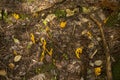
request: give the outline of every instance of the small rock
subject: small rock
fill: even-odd
[[[15,64],[11,63],[9,63],[8,66],[12,69],[16,68],[15,67]]]
[[[97,60],[93,63],[97,66],[101,66],[102,65],[102,61],[101,60]]]

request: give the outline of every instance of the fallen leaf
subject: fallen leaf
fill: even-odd
[[[42,62],[45,56],[45,52],[43,51],[40,58],[40,62]]]
[[[14,57],[14,62],[16,62],[20,61],[20,60],[22,56],[20,55],[18,55]]]
[[[16,66],[12,63],[9,63],[8,66],[12,69],[16,68],[14,67]]]
[[[29,34],[31,35],[31,40],[35,45],[35,38],[33,33]]]
[[[49,26],[48,28],[47,26],[45,29],[46,32],[49,32],[50,30]]]
[[[53,49],[51,47],[51,49],[48,53],[51,57],[53,53]]]
[[[83,13],[87,13],[86,14],[90,12],[90,9],[86,7],[82,7],[82,9]]]
[[[74,10],[66,9],[66,13],[68,13],[66,15],[67,17],[75,15],[74,14]]]
[[[66,20],[65,22],[61,22],[60,25],[61,28],[65,28],[66,26]]]
[[[41,38],[41,42],[43,45],[42,46],[43,50],[46,50],[46,40],[43,38]]]
[[[45,76],[46,75],[42,73],[40,74],[35,76],[30,79],[31,80],[46,80]]]
[[[27,49],[30,49],[31,48],[33,43],[31,42],[29,42],[27,46]]]
[[[51,21],[56,17],[55,14],[49,14],[45,19],[45,21],[50,22]]]
[[[77,48],[75,52],[77,58],[79,59],[81,54],[82,54],[82,50],[84,49],[81,48]]]
[[[38,13],[36,12],[35,14],[34,12],[32,16],[34,17],[38,17]]]
[[[90,40],[92,37],[92,35],[88,30],[87,35]]]
[[[95,75],[98,76],[101,74],[101,67],[97,67],[93,70],[95,71]]]
[[[15,44],[20,44],[20,42],[17,38],[13,38]]]
[[[12,14],[13,16],[16,20],[20,18],[19,14],[14,13]]]
[[[6,76],[7,72],[4,70],[0,70],[0,75],[2,76]]]
[[[88,48],[91,48],[89,49],[94,48],[94,43],[91,42],[88,46]]]
[[[83,30],[81,34],[84,35],[88,32],[87,30]]]
[[[46,26],[48,22],[45,20],[43,20],[43,24]]]
[[[14,55],[17,55],[17,53],[15,49],[13,52]]]

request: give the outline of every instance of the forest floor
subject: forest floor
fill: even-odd
[[[120,25],[119,21],[114,24],[113,25],[114,19],[110,20],[109,16],[116,11],[118,1],[110,2],[99,2],[99,0],[93,1],[95,0],[34,0],[15,0],[17,1],[11,0],[2,0],[0,3],[0,33],[0,80],[107,80],[108,75],[107,74],[106,48],[104,44],[104,39],[107,44],[109,51],[112,66],[109,66],[112,68],[113,80],[120,80],[119,76],[120,74],[120,59],[119,61],[120,55]],[[105,38],[102,37],[101,31],[97,22],[100,22],[104,33]],[[118,18],[120,20],[120,12]],[[116,3],[113,8],[113,4]]]

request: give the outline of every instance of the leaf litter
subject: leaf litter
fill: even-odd
[[[6,30],[7,31],[3,32],[4,36],[0,31],[0,40],[2,44],[1,46],[0,44],[0,56],[1,54],[0,61],[1,62],[0,69],[0,75],[3,76],[17,80],[18,79],[23,79],[20,75],[26,70],[26,74],[22,74],[23,75],[25,80],[29,78],[31,78],[30,80],[36,79],[47,80],[51,79],[60,80],[58,79],[64,80],[68,80],[72,79],[76,80],[80,79],[82,80],[86,79],[91,80],[106,78],[107,75],[104,75],[103,69],[105,69],[105,64],[104,66],[105,59],[102,46],[101,47],[102,39],[99,30],[95,23],[88,17],[91,13],[95,15],[95,18],[101,21],[104,21],[104,23],[109,24],[109,18],[104,14],[104,10],[99,12],[99,7],[89,5],[91,1],[88,4],[87,0],[85,4],[84,2],[84,1],[79,2],[79,0],[74,1],[63,0],[59,1],[53,5],[54,1],[54,0],[49,2],[45,1],[42,2],[46,5],[39,5],[37,10],[36,6],[40,3],[35,3],[33,0],[33,3],[30,8],[30,2],[28,6],[26,6],[26,9],[31,9],[32,14],[27,14],[21,11],[20,12],[20,13],[13,10],[13,11],[9,13],[9,10],[6,19],[10,20],[5,23],[6,27],[1,28]],[[119,43],[120,42],[115,40],[119,40],[119,36],[117,35],[117,31],[118,31],[119,34],[119,29],[113,30],[115,35],[115,39],[111,39],[115,41],[119,44]],[[109,44],[109,34],[111,34],[110,30],[112,30],[105,26],[105,31]],[[4,56],[5,57],[10,54],[12,55],[4,60]],[[11,77],[10,73],[13,72],[15,77]],[[23,2],[22,7],[27,3]],[[93,13],[96,9],[98,13]],[[26,14],[25,18],[21,17]],[[10,37],[14,35],[16,36],[14,37]],[[10,22],[13,24],[9,25]],[[33,62],[34,59],[35,63],[31,63]],[[21,25],[24,23],[26,25]],[[13,46],[17,46],[13,48],[12,49]],[[40,26],[35,26],[35,25],[39,25]],[[87,4],[87,6],[83,5]],[[15,21],[12,20],[14,18]],[[116,45],[115,43],[114,41],[114,45]],[[86,72],[90,72],[89,74]],[[80,74],[82,75],[78,75],[78,73]],[[70,3],[71,5],[67,4]],[[12,17],[11,19],[8,18]],[[52,64],[49,66],[47,65]],[[77,4],[80,3],[80,5]],[[23,36],[25,37],[20,37]],[[5,45],[7,44],[8,46]],[[11,70],[10,72],[8,71]],[[47,77],[48,79],[45,78]]]

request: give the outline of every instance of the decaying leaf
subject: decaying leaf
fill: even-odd
[[[89,49],[94,48],[94,43],[91,42],[88,46],[88,48],[91,48]]]
[[[45,74],[41,73],[41,74],[35,76],[30,79],[31,80],[45,80]]]
[[[37,14],[36,12],[31,15],[34,17],[38,17],[38,12]]]
[[[95,75],[98,76],[101,74],[101,67],[97,67],[93,70],[95,71]]]
[[[15,49],[13,52],[14,55],[17,55],[17,53]]]
[[[46,26],[48,22],[45,20],[43,20],[43,24]]]
[[[4,70],[0,70],[0,76],[6,76],[7,72]]]
[[[45,21],[50,22],[51,21],[56,17],[55,14],[49,14],[45,19]]]
[[[75,13],[76,12],[80,11],[78,10],[80,9],[76,8],[72,10],[68,9],[66,9],[66,17],[73,16]]]
[[[15,67],[15,64],[11,63],[9,63],[8,66],[12,69],[16,68]]]
[[[65,28],[66,26],[66,20],[65,22],[61,22],[60,25],[61,28]]]
[[[48,28],[47,26],[45,29],[46,32],[49,32],[50,30],[49,26]]]
[[[90,12],[90,9],[86,7],[82,7],[82,9],[83,13],[87,13],[86,14]]]
[[[81,54],[82,54],[82,52],[83,48],[81,47],[82,48],[77,48],[75,52],[77,58],[79,59]]]
[[[67,17],[75,15],[74,14],[74,10],[66,9],[66,13],[68,13],[66,15]]]
[[[20,42],[17,38],[13,38],[15,44],[20,44]]]
[[[16,62],[20,61],[20,60],[22,56],[20,55],[18,55],[14,57],[14,62]]]
[[[88,30],[87,35],[90,40],[92,37],[91,31],[90,33]]]
[[[31,40],[35,45],[35,38],[33,33],[30,33],[31,39]]]
[[[30,49],[31,48],[33,43],[31,42],[29,42],[27,46],[27,49]]]

